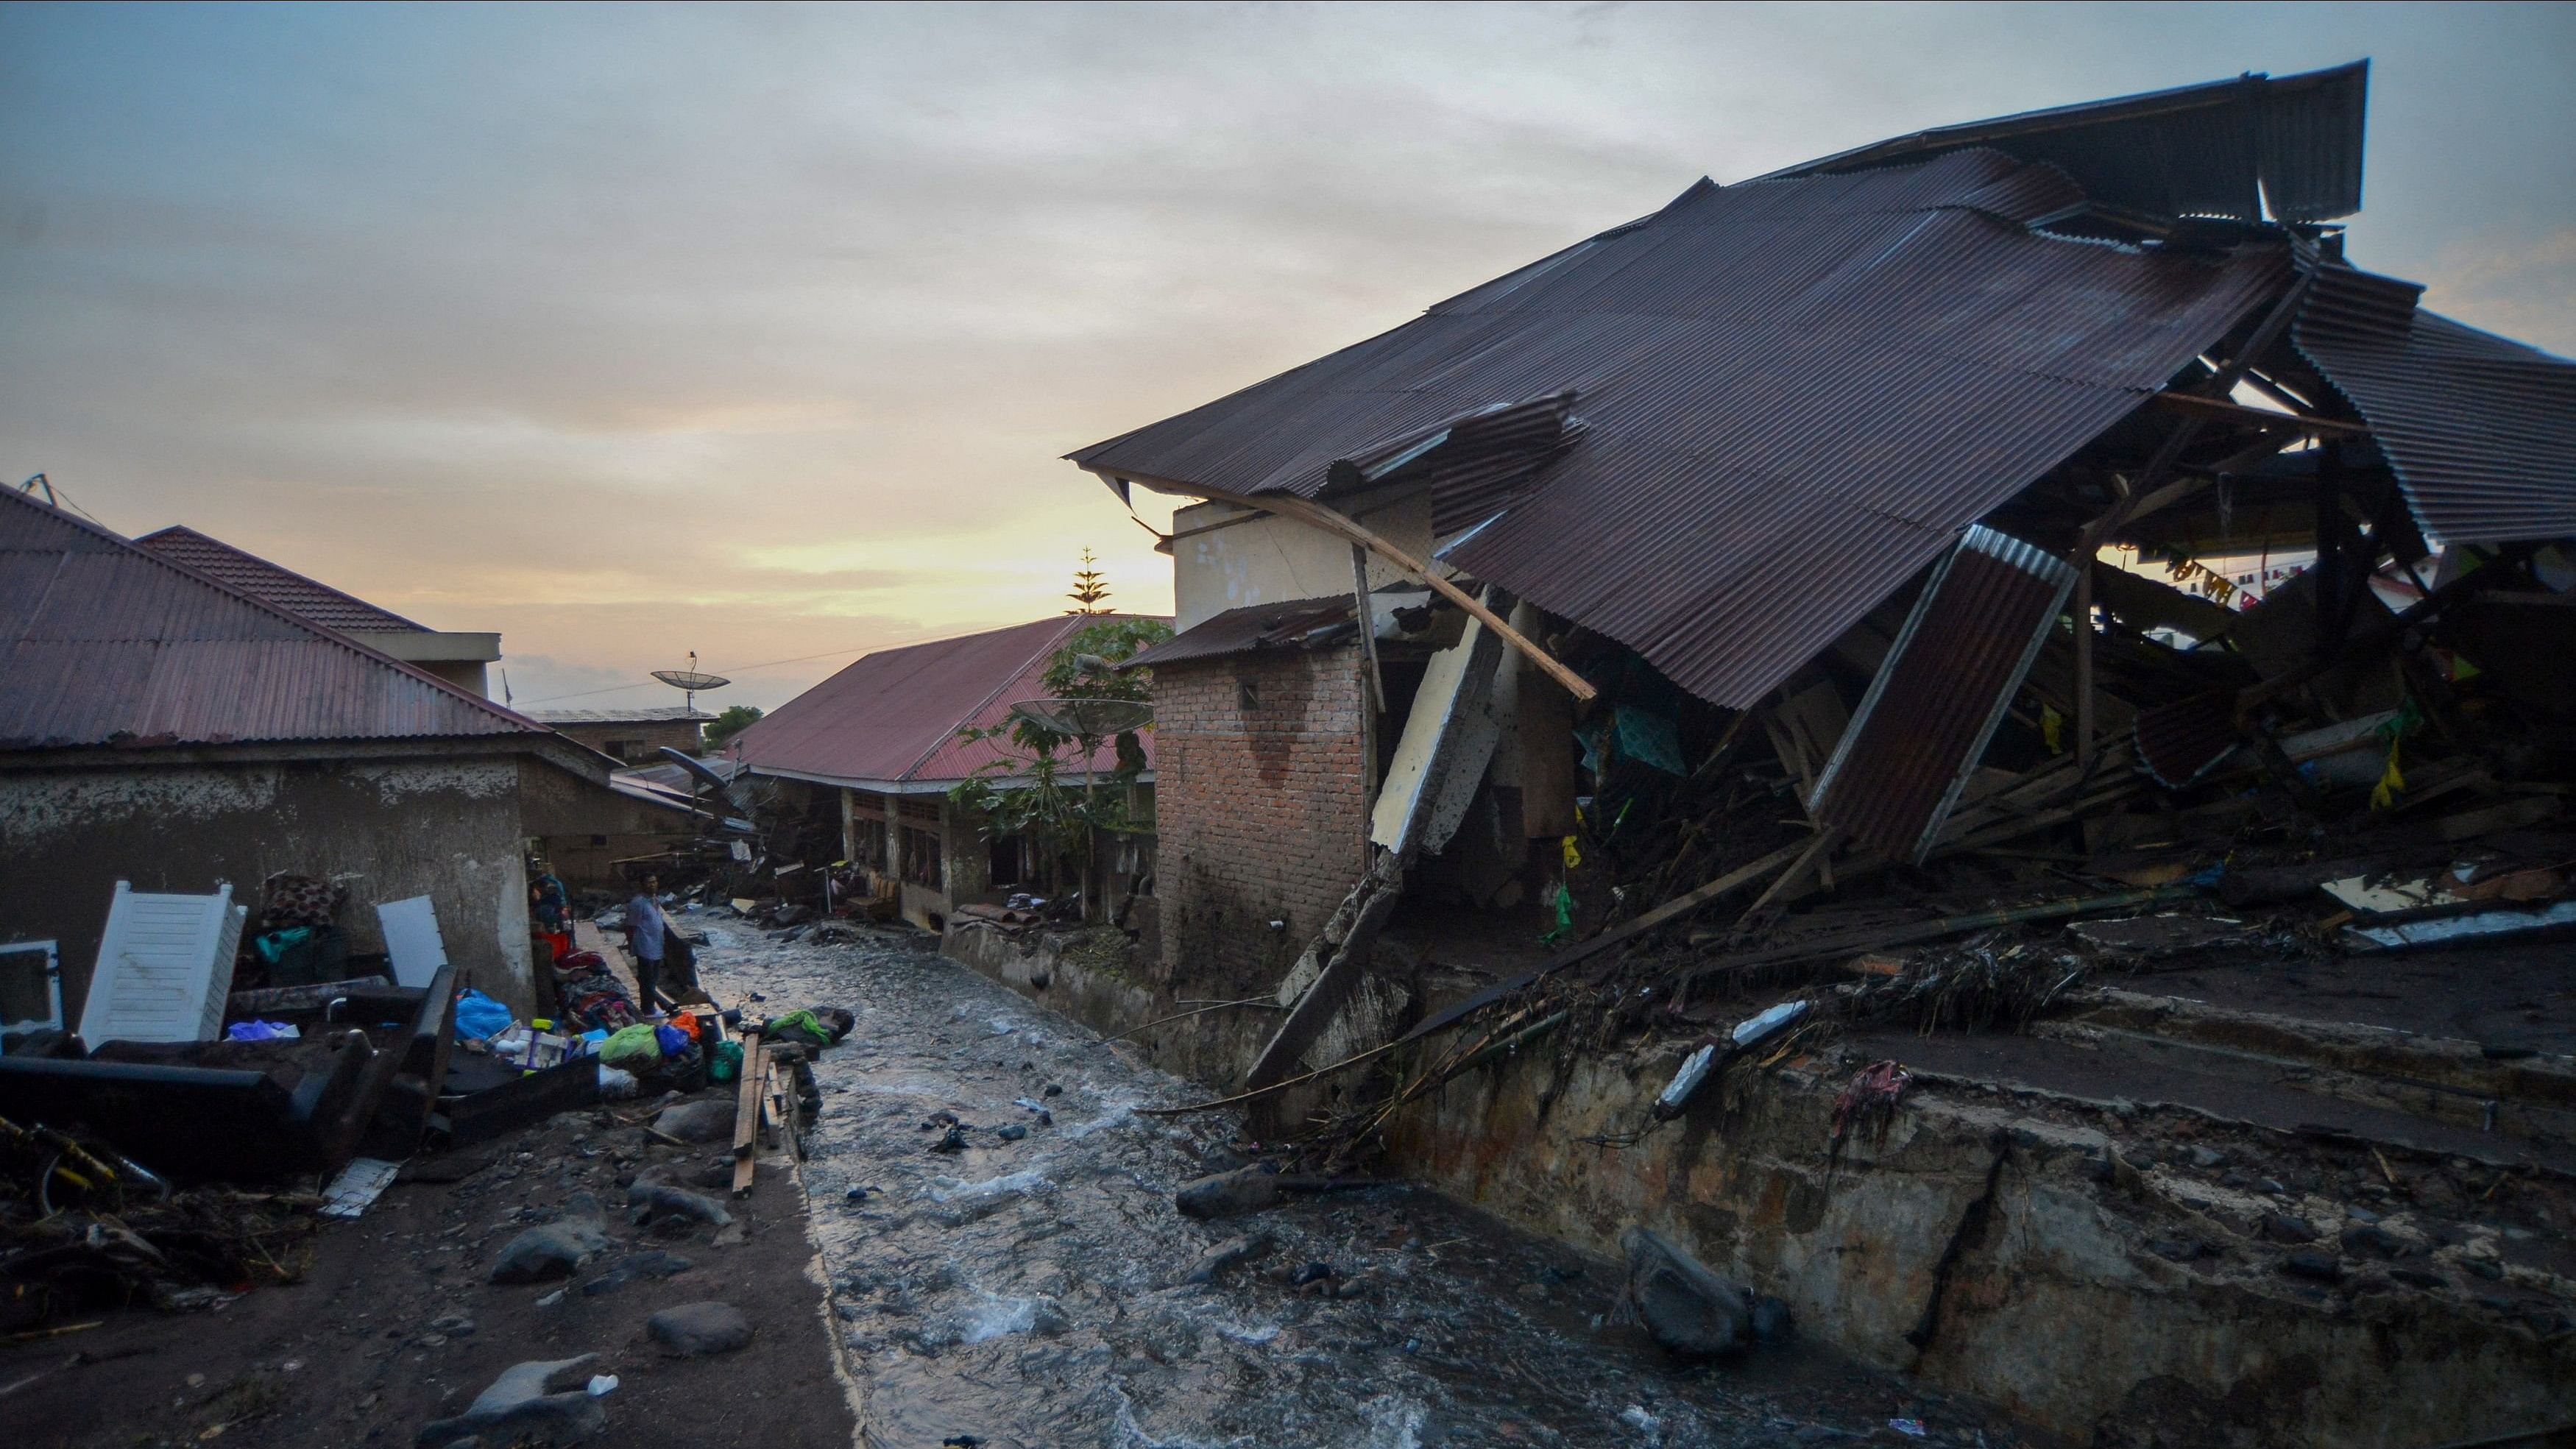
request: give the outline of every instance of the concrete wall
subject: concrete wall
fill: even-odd
[[[1179,662],[1155,670],[1159,914],[1166,970],[1202,982],[1269,990],[1364,870],[1369,800],[1362,731],[1364,659],[1358,647]]]
[[[258,912],[264,880],[288,871],[339,881],[349,890],[340,919],[358,953],[383,950],[374,905],[426,893],[432,898],[450,958],[470,982],[525,1012],[532,1005],[519,759],[503,757],[121,766],[20,771],[0,778],[0,940],[58,939],[68,1017],[78,1022],[115,880],[129,879],[138,890],[204,893],[229,880],[236,898]]]
[[[1354,586],[1349,542],[1292,520],[1215,502],[1178,509],[1174,516],[1175,630],[1185,630],[1229,608],[1288,600],[1349,596]],[[1427,489],[1401,496],[1372,499],[1344,508],[1376,533],[1418,557],[1427,557],[1432,547],[1431,503]],[[1392,566],[1372,555],[1368,563],[1371,589],[1404,579]]]
[[[695,755],[701,747],[701,722],[682,720],[568,724],[553,726],[558,732],[591,749],[614,755],[630,765],[660,763],[657,749],[668,746]]]

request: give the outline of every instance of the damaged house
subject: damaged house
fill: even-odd
[[[1042,889],[1036,847],[1018,834],[992,834],[985,819],[949,798],[951,790],[982,772],[1003,790],[1026,783],[1008,771],[994,778],[988,767],[1014,757],[1004,741],[965,738],[961,731],[1009,726],[1015,707],[1046,699],[1045,676],[1058,655],[1085,627],[1142,619],[1141,615],[1067,614],[1007,628],[870,653],[761,718],[728,741],[724,756],[771,789],[771,813],[803,824],[773,836],[769,854],[783,894],[800,895],[790,875],[832,866],[891,914],[937,931],[962,907],[998,905],[1013,895]],[[1101,832],[1092,849],[1104,895],[1128,900],[1151,869],[1154,853],[1151,834]],[[1125,786],[1131,819],[1153,819],[1152,733],[1140,732],[1143,766]],[[1078,744],[1060,756],[1072,782],[1082,778]],[[1105,740],[1093,763],[1105,783],[1114,766]]]
[[[1277,1016],[1204,1018],[1142,1038],[1211,1084],[1252,1093],[1335,1167],[1371,1138],[1431,1177],[1550,1230],[1606,1243],[1641,1217],[1813,1316],[1849,1349],[2115,1443],[2129,1393],[2171,1392],[2296,1442],[2399,1443],[2567,1417],[2567,1264],[2494,1268],[2469,1222],[2288,1252],[2337,1192],[2375,1225],[2401,1190],[2428,1215],[2472,1187],[2576,1169],[2576,1035],[2483,1049],[2463,1025],[2430,1031],[2448,990],[2419,970],[2426,1025],[2394,1015],[2367,1088],[2303,1058],[2355,1017],[2250,1028],[2161,1083],[2183,1132],[2223,1119],[2286,1154],[2266,1178],[2204,1145],[2162,1207],[2096,1206],[2131,1119],[2074,1106],[1990,1150],[1969,1116],[1921,1119],[1906,1180],[1843,1156],[1853,1121],[1885,1121],[1917,1071],[1981,1092],[2131,1099],[2114,1045],[2195,1006],[2082,1027],[2084,1051],[1892,1037],[1836,1103],[1820,1035],[1762,1048],[1784,1105],[1758,1120],[1831,1122],[1835,1157],[1761,1140],[1686,1071],[1653,1115],[1585,1103],[1586,1090],[1633,1095],[1638,1061],[1720,1063],[1826,998],[1747,999],[1837,979],[1933,991],[1932,942],[2022,962],[2059,1004],[2097,948],[2133,964],[2169,946],[2272,939],[2299,956],[2532,939],[2576,918],[2560,816],[2575,770],[2576,364],[2442,317],[2347,254],[2345,220],[2361,210],[2367,63],[2301,75],[2239,79],[1917,133],[1724,186],[1703,179],[1661,209],[1446,300],[1401,327],[1070,456],[1110,486],[1192,498],[1173,523],[1178,635],[1131,661],[1154,669],[1160,781],[1154,1015],[1184,1000],[1270,999]],[[2363,1371],[2365,1330],[2477,1359],[2476,1370]],[[2064,1256],[2014,1266],[1985,1225],[1989,1209]],[[2391,1283],[2368,1263],[2411,1251],[2443,1267]],[[1474,1104],[1438,1085],[1477,1065],[1497,1073]],[[2353,1320],[2348,1280],[2406,1292]],[[2336,1116],[2359,1101],[2404,1103],[2401,1120]],[[2250,918],[2287,902],[2305,913],[2266,937]],[[2091,916],[2094,936],[2010,944]],[[2252,1070],[2280,1100],[2217,1089]],[[2134,1332],[2060,1329],[2089,1312]],[[2525,1296],[2480,1295],[2491,1268]]]
[[[483,646],[403,645],[453,657],[412,663],[369,642],[401,630],[342,631],[298,611],[329,606],[344,623],[402,622],[416,637],[444,638],[303,579],[312,592],[278,603],[280,569],[190,532],[166,530],[150,548],[14,491],[0,494],[0,939],[55,942],[66,1021],[78,1022],[118,881],[144,892],[207,893],[228,885],[233,900],[257,908],[272,877],[312,877],[346,892],[337,918],[353,955],[385,951],[374,906],[426,896],[456,976],[526,1013],[553,994],[533,982],[526,855],[534,840],[664,828],[676,808],[610,790],[612,761],[488,700],[454,675]]]

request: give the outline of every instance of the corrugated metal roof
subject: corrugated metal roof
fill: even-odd
[[[1071,455],[1085,468],[1244,492],[1328,477],[1318,463],[1489,406],[1571,393],[1582,428],[1562,457],[1509,511],[1444,556],[1475,575],[1631,646],[1686,689],[1722,706],[1750,706],[1940,553],[1960,532],[2112,425],[2284,284],[2291,264],[2281,245],[2193,257],[2052,237],[2026,227],[2081,195],[2056,171],[1976,149],[1918,165],[1719,187],[1703,180],[1659,213],[1455,298],[1407,325],[1202,407]]]
[[[132,540],[135,544],[220,581],[236,591],[264,601],[308,621],[342,632],[429,632],[426,627],[185,526],[173,526]]]
[[[33,748],[508,736],[555,737],[545,727],[105,530],[13,491],[0,490],[0,737],[0,748]]]
[[[2417,306],[2422,287],[2339,265],[2325,265],[2292,332],[2296,346],[2369,422],[2423,532],[2437,542],[2490,543],[2576,536],[2576,363],[2452,321]]]
[[[2222,216],[2252,223],[2264,219],[2267,198],[2274,220],[2313,222],[2349,215],[2361,209],[2368,60],[2275,79],[2261,74],[2013,115],[1894,138],[1772,173],[1774,177],[1806,176],[1914,162],[1972,147],[1988,147],[2062,169],[2095,201],[2169,217]]]
[[[1928,849],[2056,618],[2077,573],[2070,564],[2028,543],[1976,525],[1927,584],[1817,784],[1810,807],[1818,822],[1846,829],[1854,842],[1889,859],[1916,861]]]
[[[716,714],[683,705],[650,707],[530,710],[526,712],[530,718],[551,726],[635,723],[670,723],[715,720]]]
[[[1012,703],[1046,695],[1041,680],[1050,658],[1075,632],[1091,624],[1143,615],[1064,615],[993,631],[870,653],[770,713],[729,740],[725,753],[756,771],[851,781],[906,783],[959,780],[1003,754],[990,743],[959,740],[956,732],[965,726],[990,727],[1003,722]],[[1142,736],[1150,763],[1152,734]]]
[[[1240,607],[1222,612],[1129,659],[1122,668],[1151,667],[1193,660],[1300,647],[1307,633],[1351,620],[1354,612],[1352,599],[1346,598],[1297,600]],[[1350,642],[1357,643],[1356,631],[1345,631]]]

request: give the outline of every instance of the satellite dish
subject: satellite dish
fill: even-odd
[[[1088,698],[1022,700],[1011,707],[1010,713],[1043,729],[1089,742],[1143,727],[1153,719],[1152,704],[1141,701]]]
[[[682,670],[651,670],[651,676],[661,682],[686,692],[686,707],[694,712],[694,692],[712,690],[731,684],[731,679],[721,676],[696,670],[697,656],[692,650],[689,655],[690,668]]]

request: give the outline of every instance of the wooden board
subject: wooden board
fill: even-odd
[[[751,1191],[756,1161],[754,1138],[757,1129],[766,1072],[766,1053],[757,1027],[748,1027],[743,1034],[744,1057],[738,1082],[737,1113],[733,1141],[735,1162],[732,1189],[738,1196]]]

